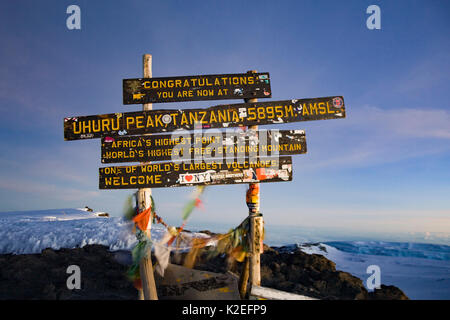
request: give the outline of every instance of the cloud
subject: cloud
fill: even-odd
[[[448,55],[446,54],[447,50],[444,49],[440,52],[434,54],[428,58],[417,62],[413,66],[400,81],[397,81],[395,86],[398,91],[403,93],[407,93],[426,90],[445,83],[448,83],[450,66]]]
[[[355,116],[350,118],[350,124],[362,128],[366,128],[374,131],[378,135],[387,135],[398,138],[427,138],[450,139],[450,111],[442,109],[414,109],[404,108],[388,110],[370,106],[365,106],[359,110],[355,110]]]
[[[439,154],[450,151],[450,112],[443,109],[416,109],[408,108],[386,109],[366,105],[359,108],[354,106],[348,110],[347,118],[333,123],[329,122],[322,126],[311,126],[306,132],[308,147],[308,156],[304,160],[304,169],[315,169],[329,167],[361,167],[394,162],[421,156]]]
[[[2,179],[0,182],[0,189],[3,189],[12,192],[23,194],[29,193],[42,196],[46,198],[53,199],[68,201],[74,201],[82,199],[90,199],[95,198],[100,196],[100,191],[91,191],[83,189],[72,188],[66,187],[62,187],[54,184],[50,184],[28,180],[8,179],[9,180]]]
[[[50,181],[63,183],[71,185],[74,183],[85,186],[90,186],[95,178],[91,173],[96,173],[99,161],[99,148],[98,143],[70,145],[63,141],[53,146],[42,147],[41,141],[32,146],[0,144],[1,147],[10,149],[10,152],[2,158],[0,156],[0,173],[3,177],[33,179],[36,181]]]
[[[277,215],[276,223],[285,223],[291,225],[295,224],[292,218],[294,216],[299,221],[299,225],[312,228],[317,227],[347,230],[356,230],[361,233],[365,232],[384,233],[410,233],[427,232],[435,234],[450,235],[450,210],[417,210],[395,209],[373,209],[367,208],[363,209],[335,208],[331,210],[328,208],[313,207],[300,210],[294,208],[290,208]]]

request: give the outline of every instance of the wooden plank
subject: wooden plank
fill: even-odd
[[[101,163],[144,162],[173,160],[178,157],[185,157],[186,159],[220,157],[225,158],[231,154],[232,158],[238,154],[248,158],[251,154],[262,156],[281,155],[288,155],[303,154],[307,152],[305,134],[304,130],[265,130],[255,131],[251,130],[246,132],[223,132],[196,134],[191,133],[182,135],[175,132],[174,134],[143,136],[120,136],[101,138]]]
[[[237,280],[231,273],[217,273],[192,269],[169,263],[163,278],[155,272],[155,280],[157,284],[161,300],[240,300],[238,289]]]
[[[320,300],[318,299],[307,296],[295,294],[266,287],[262,287],[257,285],[253,285],[250,296],[250,300],[258,300],[262,299],[267,300]]]
[[[123,103],[126,105],[130,104],[174,102],[189,101],[213,100],[252,98],[271,98],[270,76],[268,72],[263,73],[251,74],[246,73],[242,74],[198,75],[190,76],[150,78],[145,78],[123,79]]]
[[[247,160],[239,162],[235,160],[232,162],[209,162],[202,161],[198,163],[183,163],[167,162],[135,165],[131,166],[105,167],[99,169],[99,189],[120,189],[153,188],[186,186],[232,184],[264,182],[280,182],[292,180],[292,160],[290,156],[275,158],[271,157],[259,158],[254,161]]]
[[[220,128],[287,123],[316,120],[345,118],[345,109],[343,97],[339,96],[330,97],[264,102],[220,105],[204,109],[187,109],[157,110],[74,117],[64,118],[64,136],[65,140],[87,139],[118,135],[137,135],[149,133],[169,132],[182,129],[193,130],[199,123],[203,129],[210,128]]]

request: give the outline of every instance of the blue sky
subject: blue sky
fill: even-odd
[[[287,183],[262,184],[262,210],[267,224],[332,228],[351,232],[418,233],[450,240],[450,107],[448,97],[450,68],[449,1],[174,1],[20,1],[0,3],[0,112],[0,211],[77,207],[85,205],[120,216],[125,198],[132,191],[98,191],[98,168],[100,164],[100,140],[65,142],[63,138],[63,117],[140,110],[140,105],[122,105],[122,79],[142,76],[142,53],[153,54],[153,73],[154,77],[202,74],[238,73],[253,69],[271,74],[272,100],[344,95],[347,109],[347,119],[306,122],[282,125],[277,129],[306,129],[308,154],[294,156],[294,181]],[[208,187],[205,196],[205,210],[196,212],[191,223],[218,222],[235,227],[247,214],[244,185]],[[182,208],[193,188],[153,189],[159,214],[175,224],[180,223]],[[66,25],[66,7],[75,3],[81,7],[81,30],[67,30]],[[381,30],[368,30],[366,8],[373,3],[381,7]],[[221,101],[154,104],[153,108],[204,107],[225,103]]]

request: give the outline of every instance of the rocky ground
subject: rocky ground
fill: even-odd
[[[397,287],[381,285],[381,288],[372,292],[368,292],[365,288],[361,279],[353,276],[349,273],[336,270],[335,263],[321,255],[313,254],[306,254],[299,249],[286,251],[285,248],[272,248],[264,245],[264,252],[261,256],[261,284],[262,286],[322,299],[335,300],[343,299],[350,300],[358,299],[385,300],[405,300],[409,298]],[[214,272],[226,272],[227,268],[227,262],[225,257],[217,257],[213,259],[205,259],[206,254],[198,260],[194,268]],[[228,267],[232,272],[240,273],[241,268],[241,264],[235,264]]]
[[[137,299],[137,291],[125,275],[127,268],[123,260],[119,262],[116,253],[108,251],[107,247],[99,245],[89,245],[82,248],[54,250],[46,249],[40,254],[16,255],[0,255],[0,299],[59,299],[63,300],[72,299],[123,299],[128,300]],[[298,249],[291,252],[286,252],[265,246],[265,251],[261,258],[261,273],[263,286],[323,299],[408,299],[406,295],[399,289],[393,286],[383,286],[374,292],[367,292],[361,280],[345,272],[337,271],[333,262],[320,255],[311,255],[304,253]],[[241,264],[227,265],[226,257],[218,257],[208,260],[205,253],[198,259],[195,269],[216,272],[224,272],[229,268],[236,273],[240,272]],[[77,265],[81,268],[82,290],[68,290],[66,284],[67,279],[70,275],[66,272],[68,265]]]
[[[0,255],[0,299],[59,299],[63,300],[70,299],[136,299],[137,295],[136,290],[124,274],[128,267],[117,262],[114,258],[113,253],[109,252],[107,247],[99,245],[89,245],[82,248],[54,250],[50,249],[43,250],[41,254],[11,255]],[[66,272],[68,265],[77,265],[81,268],[82,290],[68,290],[66,284],[67,278],[71,275]]]

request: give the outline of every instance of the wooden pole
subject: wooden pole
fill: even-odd
[[[142,284],[142,292],[139,293],[139,299],[150,300],[158,300],[152,264],[151,257],[151,250],[146,257],[140,261],[140,273]],[[138,201],[139,211],[141,212],[151,206],[151,188],[142,188],[138,190]],[[144,54],[143,59],[143,74],[144,78],[152,78],[152,56],[149,54]],[[152,220],[151,217],[146,231],[149,238],[151,239],[151,228]],[[152,110],[152,104],[143,104],[143,111]]]
[[[249,278],[249,264],[250,262],[248,257],[246,257],[244,261],[243,269],[242,269],[239,280],[238,285],[240,295],[241,299],[246,299],[247,297],[247,286]]]
[[[249,255],[245,260],[243,269],[239,281],[239,285],[240,293],[242,298],[248,298],[251,290],[251,285],[256,285],[260,286],[261,281],[260,270],[261,236],[262,238],[263,223],[263,219],[259,211],[260,194],[259,187],[259,183],[250,184],[246,199],[249,206],[250,225],[249,246],[250,250]],[[256,97],[251,99],[245,99],[245,103],[255,103],[259,101]],[[254,126],[249,126],[248,130],[258,130],[258,125]],[[247,72],[250,73],[257,73],[256,69]],[[250,282],[250,286],[248,286],[247,278]]]

